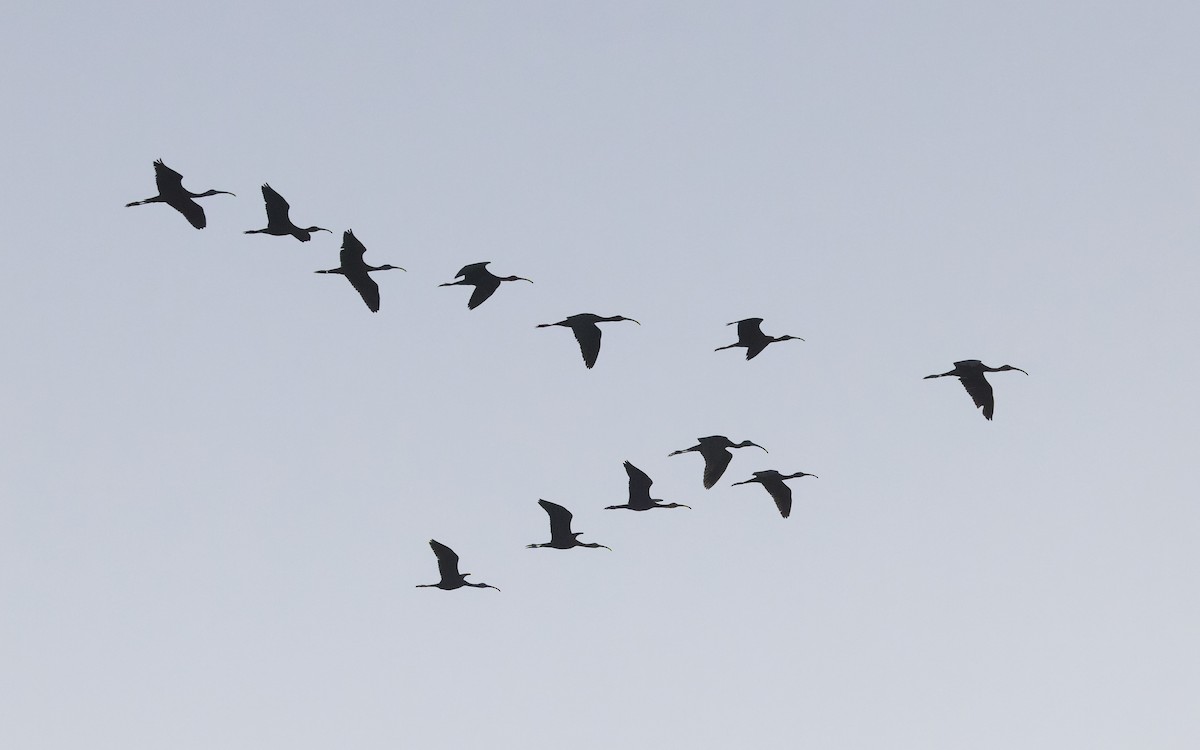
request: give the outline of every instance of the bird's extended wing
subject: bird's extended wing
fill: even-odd
[[[749,318],[737,322],[738,337],[740,342],[745,343],[753,339],[763,337],[760,325],[763,320],[762,318]]]
[[[165,197],[171,192],[183,192],[181,174],[173,170],[165,165],[162,160],[156,160],[154,164],[156,179],[156,184],[159,190],[159,194]]]
[[[359,293],[365,303],[372,312],[377,312],[380,308],[380,294],[378,285],[365,270],[355,272],[348,272],[344,273],[347,279]]]
[[[262,184],[262,192],[264,199],[269,221],[272,224],[277,222],[288,223],[288,215],[290,207],[287,201],[277,192],[267,184]]]
[[[982,407],[985,419],[992,420],[994,408],[994,400],[993,389],[982,373],[965,376],[959,376],[960,381],[972,398],[976,407]]]
[[[550,521],[552,539],[571,538],[571,522],[573,517],[572,513],[563,506],[545,500],[540,498],[539,504],[548,514]]]
[[[343,235],[343,242],[341,248],[339,257],[343,268],[350,268],[356,265],[363,265],[366,248],[353,234],[351,230],[346,230]]]
[[[474,309],[480,305],[485,301],[497,290],[500,285],[500,280],[486,276],[475,282],[474,289],[468,303],[468,309]]]
[[[206,225],[206,217],[203,208],[193,200],[185,195],[181,194],[173,194],[168,197],[166,201],[170,206],[178,211],[197,229],[203,229]]]
[[[438,560],[439,572],[443,581],[451,581],[460,578],[458,567],[459,561],[458,555],[450,548],[434,540],[430,540],[429,543]]]
[[[643,471],[628,461],[624,461],[624,466],[628,476],[629,505],[652,505],[653,502],[650,497],[650,488],[653,483],[652,479]]]
[[[601,341],[601,331],[597,325],[592,324],[577,324],[571,327],[578,342],[583,359],[587,368],[591,369],[596,363],[600,349]]]
[[[703,453],[705,464],[703,476],[703,484],[706,489],[711,489],[719,480],[731,462],[732,456],[728,450],[721,448]]]
[[[477,275],[481,272],[486,272],[485,269],[489,262],[478,262],[474,263],[468,264],[461,268],[456,275],[456,277],[468,278],[470,276]]]
[[[783,518],[788,518],[790,514],[792,506],[792,493],[790,488],[781,480],[776,480],[763,483],[764,486],[770,494]]]

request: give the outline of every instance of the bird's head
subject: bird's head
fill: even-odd
[[[737,448],[746,447],[758,447],[765,452],[770,452],[760,445],[748,440],[745,440],[733,447]]]
[[[304,231],[308,232],[323,231],[332,233],[332,230],[320,227],[315,226],[311,226],[304,229]]]
[[[386,264],[373,269],[376,270],[399,270],[406,271],[406,269],[388,264]]]
[[[803,341],[806,339],[789,335],[784,335],[775,339],[776,342],[790,340],[796,340]]]
[[[1012,370],[1019,371],[1027,375],[1027,372],[1020,368],[1005,364],[997,369],[997,371],[1008,371]]]
[[[634,319],[628,317],[617,315],[619,316],[615,316],[610,320],[615,321],[629,321],[634,322],[640,326],[640,322]]]

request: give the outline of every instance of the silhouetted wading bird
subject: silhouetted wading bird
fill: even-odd
[[[471,573],[459,573],[458,567],[459,557],[452,549],[434,540],[430,540],[429,544],[438,560],[438,566],[441,579],[438,583],[430,584],[420,584],[415,587],[435,587],[445,590],[452,590],[464,587],[492,588],[499,591],[498,587],[483,583],[474,583],[466,582],[465,578]]]
[[[582,532],[571,532],[572,513],[562,506],[540,498],[539,504],[546,512],[550,518],[551,534],[552,538],[550,542],[537,544],[527,544],[526,548],[544,548],[569,549],[575,547],[603,548],[611,550],[611,548],[601,544],[580,542],[577,538]]]
[[[973,399],[975,406],[983,408],[983,414],[987,420],[992,420],[994,409],[994,401],[993,390],[990,384],[986,379],[984,373],[1014,370],[1029,374],[1023,370],[1006,364],[996,368],[985,365],[979,360],[965,360],[954,363],[954,369],[949,372],[927,376],[923,379],[928,379],[951,376],[956,376]]]
[[[730,463],[732,455],[729,449],[754,446],[766,452],[765,448],[748,440],[735,444],[724,436],[717,435],[697,439],[699,444],[690,448],[674,451],[668,455],[673,456],[694,451],[699,452],[704,459],[705,465],[703,476],[703,484],[706,489],[711,489],[721,477]]]
[[[468,302],[468,309],[475,309],[490,297],[499,287],[501,282],[522,280],[532,283],[530,279],[517,276],[497,277],[485,268],[490,262],[477,262],[465,266],[455,275],[461,279],[457,281],[439,284],[440,287],[459,285],[473,285],[475,288]]]
[[[282,196],[268,185],[264,183],[262,189],[268,220],[268,225],[265,229],[253,230],[247,230],[243,233],[263,233],[276,236],[285,236],[290,235],[303,242],[310,241],[311,233],[317,231],[332,231],[327,229],[315,226],[301,228],[292,223],[289,217],[290,206]]]
[[[762,332],[760,326],[763,320],[762,318],[749,318],[727,324],[728,325],[738,325],[738,341],[733,344],[716,348],[715,351],[736,347],[746,347],[746,360],[752,359],[764,350],[768,344],[788,340],[796,340],[805,341],[801,338],[789,335],[778,337],[771,337]]]
[[[788,475],[782,475],[777,470],[755,471],[752,479],[733,483],[733,485],[739,485],[751,483],[759,483],[766,489],[773,499],[782,517],[787,519],[790,515],[792,504],[792,496],[791,489],[785,484],[784,480],[806,476],[812,476],[816,479],[816,475],[803,472],[799,472]]]
[[[623,463],[629,479],[629,499],[627,503],[622,505],[608,506],[604,509],[628,509],[638,511],[643,511],[655,508],[676,508],[681,507],[691,509],[688,505],[673,503],[666,504],[660,499],[651,499],[650,494],[650,488],[653,482],[647,474],[633,465],[628,460]]]
[[[125,207],[154,203],[165,203],[180,212],[197,230],[206,227],[206,218],[203,208],[192,199],[220,194],[235,195],[229,191],[209,190],[199,194],[190,192],[181,185],[182,176],[165,165],[161,159],[154,162],[158,195],[139,201],[128,203]]]
[[[363,300],[372,312],[378,312],[380,305],[380,295],[377,283],[369,277],[369,272],[384,270],[407,270],[402,268],[390,265],[375,267],[366,264],[364,258],[366,248],[353,234],[351,230],[345,230],[340,255],[340,268],[314,271],[323,274],[340,274],[346,277],[361,296]]]
[[[601,341],[601,332],[596,324],[600,322],[631,321],[641,325],[638,321],[623,316],[603,317],[588,313],[584,313],[571,316],[556,323],[536,325],[540,328],[560,326],[571,328],[579,344],[586,367],[590,369],[594,366],[599,353]]]

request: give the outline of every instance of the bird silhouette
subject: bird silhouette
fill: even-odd
[[[732,455],[729,449],[747,447],[758,447],[767,453],[765,448],[748,440],[735,444],[725,436],[717,435],[698,438],[698,445],[685,449],[675,451],[667,455],[672,456],[694,451],[700,453],[705,462],[703,477],[703,482],[705,489],[711,489],[719,480],[730,463]]]
[[[380,295],[377,283],[369,276],[369,272],[384,270],[406,270],[406,269],[390,265],[375,267],[366,264],[364,258],[366,248],[353,234],[352,230],[345,230],[340,253],[340,267],[332,269],[314,271],[321,274],[340,274],[346,277],[372,312],[378,312],[380,305]]]
[[[305,228],[298,227],[289,219],[289,211],[290,207],[286,200],[268,184],[264,183],[262,189],[268,220],[268,225],[265,229],[247,230],[243,233],[262,233],[277,236],[285,236],[290,235],[302,242],[310,241],[312,231],[332,231],[321,227],[313,226]]]
[[[537,328],[560,326],[571,328],[578,342],[586,367],[590,369],[595,365],[599,353],[601,341],[601,332],[596,324],[600,322],[631,321],[640,325],[639,321],[622,316],[603,317],[588,313],[583,313],[570,316],[564,320],[554,323],[536,325]]]
[[[651,499],[650,494],[650,488],[653,482],[649,476],[630,462],[625,460],[624,464],[629,480],[629,499],[627,503],[622,505],[608,506],[604,509],[628,509],[636,511],[643,511],[655,508],[690,508],[690,506],[676,503],[665,503],[660,499]]]
[[[569,549],[573,547],[584,547],[612,549],[605,545],[594,543],[581,543],[577,538],[583,532],[571,532],[572,513],[562,506],[540,498],[539,504],[549,515],[552,541],[546,543],[528,544],[526,548],[544,548]]]
[[[759,483],[766,489],[773,499],[782,517],[787,519],[790,515],[792,504],[792,493],[790,488],[785,484],[784,480],[806,476],[812,476],[816,479],[816,475],[803,472],[799,472],[788,475],[782,475],[777,470],[755,471],[752,478],[741,482],[736,482],[732,485],[739,485],[751,483]]]
[[[435,587],[445,590],[452,590],[464,587],[492,588],[499,591],[498,587],[483,583],[474,583],[466,582],[465,578],[471,573],[459,573],[458,567],[459,557],[452,549],[443,544],[431,539],[429,544],[438,560],[438,566],[441,579],[438,583],[417,585],[416,587]]]
[[[523,280],[532,283],[530,279],[517,276],[497,277],[485,268],[490,262],[479,262],[465,265],[456,275],[461,280],[440,284],[441,287],[459,285],[473,285],[475,288],[468,302],[468,309],[475,309],[490,297],[499,287],[501,282]]]
[[[803,341],[805,339],[789,335],[778,337],[771,337],[762,332],[760,326],[763,320],[762,318],[749,318],[727,324],[728,325],[738,325],[738,341],[732,344],[716,348],[714,352],[735,347],[746,347],[746,360],[752,359],[764,350],[770,343],[788,340],[798,340]]]
[[[988,420],[992,420],[994,411],[994,398],[992,386],[985,378],[985,372],[996,372],[1014,370],[1029,374],[1023,370],[1006,364],[995,368],[985,365],[979,360],[965,360],[956,362],[953,370],[944,373],[925,376],[924,380],[928,379],[951,376],[956,376],[972,398],[976,407],[982,408],[984,417]]]
[[[146,199],[125,204],[129,207],[152,203],[164,203],[179,211],[197,230],[206,227],[206,218],[203,208],[192,199],[220,194],[235,195],[229,191],[211,190],[200,193],[193,193],[182,187],[182,175],[167,167],[160,158],[154,162],[155,174],[158,194]]]

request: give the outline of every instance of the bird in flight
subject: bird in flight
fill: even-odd
[[[752,359],[764,350],[770,343],[788,340],[797,340],[804,341],[804,339],[789,335],[778,337],[771,337],[762,332],[760,326],[763,321],[763,318],[749,318],[727,324],[728,325],[738,325],[738,342],[725,346],[719,347],[713,351],[738,347],[746,347],[746,360]]]
[[[314,271],[323,274],[340,274],[346,277],[372,312],[378,312],[380,305],[380,293],[377,283],[369,276],[369,272],[384,270],[407,270],[402,268],[390,265],[375,267],[366,264],[364,258],[366,248],[353,234],[352,230],[345,230],[340,253],[341,264],[338,268]]]
[[[522,280],[532,283],[530,279],[517,276],[497,277],[485,268],[490,262],[479,262],[466,265],[456,274],[457,281],[439,284],[440,287],[459,285],[471,285],[475,287],[468,301],[468,309],[475,309],[490,297],[499,287],[501,282]]]
[[[415,587],[436,587],[447,591],[465,587],[492,588],[499,591],[498,587],[483,583],[474,583],[466,582],[465,578],[471,573],[460,573],[458,567],[459,557],[452,549],[445,545],[431,539],[429,544],[437,558],[439,571],[441,578],[439,582],[431,584],[420,584]]]
[[[243,233],[262,233],[277,236],[286,236],[290,235],[302,242],[309,241],[313,232],[320,231],[330,232],[331,230],[315,226],[301,228],[292,223],[289,217],[289,204],[283,197],[268,184],[264,183],[262,189],[268,220],[268,225],[265,229],[247,230]]]
[[[125,204],[128,207],[152,203],[164,203],[179,211],[197,230],[206,227],[206,218],[203,208],[192,199],[220,194],[235,195],[229,191],[211,190],[200,193],[193,193],[182,187],[182,175],[167,167],[160,158],[154,162],[155,174],[158,194],[146,199]]]
[[[928,375],[923,379],[930,379],[951,376],[956,376],[972,398],[977,408],[982,408],[984,417],[988,420],[992,420],[994,411],[994,398],[992,386],[985,378],[985,373],[1015,370],[1028,374],[1025,370],[1007,364],[995,368],[985,365],[979,360],[965,360],[956,362],[953,370],[939,374]]]
[[[586,367],[590,369],[595,365],[599,353],[601,341],[601,331],[596,324],[600,322],[631,321],[640,325],[639,321],[622,316],[603,317],[589,313],[575,314],[557,323],[537,324],[537,328],[560,326],[571,328],[578,342]]]
[[[792,493],[790,488],[785,484],[784,480],[806,476],[812,476],[816,479],[816,475],[803,472],[799,472],[788,475],[782,475],[777,470],[755,471],[752,478],[741,482],[736,482],[732,485],[739,485],[751,483],[759,483],[766,489],[773,499],[782,517],[788,519],[792,506]]]
[[[588,543],[580,542],[577,538],[583,532],[571,532],[571,523],[573,514],[562,506],[540,498],[539,504],[549,515],[552,538],[550,542],[525,545],[529,548],[544,548],[569,549],[573,547],[584,547],[612,549],[605,545],[594,543]]]
[[[665,503],[660,499],[651,499],[650,494],[650,488],[653,483],[652,479],[644,472],[628,461],[624,461],[624,465],[629,481],[629,498],[627,504],[608,506],[604,509],[628,509],[638,511],[643,511],[655,508],[690,508],[690,506],[676,503]]]
[[[705,461],[705,466],[703,476],[703,482],[705,489],[711,489],[719,480],[731,461],[732,455],[729,449],[753,446],[767,452],[762,446],[747,440],[736,444],[724,436],[718,435],[699,438],[698,444],[692,447],[672,452],[669,456],[679,455],[688,452],[699,452]]]

